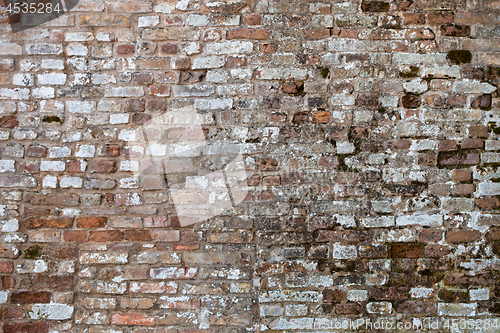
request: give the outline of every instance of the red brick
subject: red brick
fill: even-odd
[[[245,23],[248,25],[252,26],[257,25],[261,25],[261,16],[258,14],[246,14],[245,17]]]
[[[13,263],[9,261],[2,261],[4,262],[0,262],[0,273],[12,273],[13,271]]]
[[[452,188],[452,194],[455,195],[467,195],[471,194],[475,192],[475,184],[455,184]]]
[[[469,169],[457,169],[451,171],[451,180],[454,181],[458,182],[465,181],[470,181],[472,178],[472,171]]]
[[[116,313],[111,316],[111,324],[116,325],[122,325],[145,326],[156,326],[156,317],[150,316],[145,316],[140,314],[136,314],[124,313],[122,314]]]
[[[125,234],[125,239],[131,241],[150,241],[152,240],[151,233],[149,230],[127,230],[123,233]]]
[[[326,123],[330,122],[331,114],[329,111],[318,111],[312,114],[312,121],[315,123]]]
[[[479,96],[471,100],[471,106],[474,108],[479,108],[484,109],[486,110],[490,108],[492,104],[492,96],[487,94],[485,95]]]
[[[4,323],[3,326],[3,333],[47,333],[49,328],[49,326],[47,322],[36,322],[32,323]]]
[[[431,258],[441,258],[449,254],[450,250],[447,246],[430,244],[425,247],[425,256]]]
[[[176,58],[174,62],[174,67],[171,68],[176,69],[184,69],[182,70],[190,69],[191,67],[191,62],[190,58]]]
[[[88,168],[91,173],[112,173],[117,171],[117,169],[115,161],[109,160],[92,160],[94,161],[90,161]]]
[[[12,277],[8,276],[0,276],[0,290],[5,290],[12,289],[13,285],[13,281]]]
[[[435,304],[430,302],[416,301],[406,301],[399,304],[396,309],[396,312],[400,314],[432,314],[436,312],[436,306]]]
[[[279,185],[281,181],[280,180],[280,176],[266,176],[262,178],[262,183],[263,185],[267,185],[272,186]]]
[[[440,151],[452,151],[457,150],[458,146],[457,142],[454,140],[441,140],[438,145],[439,152]]]
[[[470,126],[469,129],[468,134],[469,132],[469,137],[474,138],[487,138],[489,135],[489,131],[487,126]]]
[[[427,20],[429,25],[435,25],[450,24],[454,22],[454,16],[453,12],[449,11],[433,11],[428,14],[428,18]]]
[[[491,241],[500,240],[500,229],[496,228],[492,229],[490,229],[486,234],[485,236],[488,241]]]
[[[0,128],[14,128],[18,126],[19,124],[19,123],[16,116],[4,116],[0,117]]]
[[[199,244],[174,244],[173,249],[177,251],[194,251],[199,249]]]
[[[135,46],[130,44],[121,44],[123,45],[118,45],[116,48],[116,53],[119,54],[123,55],[132,54],[135,52]]]
[[[340,315],[357,315],[363,312],[361,306],[357,303],[342,303],[340,304],[336,304],[335,307],[335,312]]]
[[[500,199],[495,197],[488,197],[484,198],[477,198],[475,199],[476,205],[482,209],[495,209],[499,207],[500,207]]]
[[[424,257],[425,249],[425,245],[417,243],[396,243],[391,246],[390,256],[393,258],[420,258]]]
[[[242,57],[232,56],[231,56],[227,58],[225,66],[229,68],[235,68],[239,67],[247,65],[246,64],[246,59]]]
[[[260,40],[264,40],[269,38],[269,32],[265,29],[255,29],[243,28],[239,28],[237,29],[229,30],[227,33],[227,38],[228,40],[233,39],[245,39]]]
[[[25,227],[32,229],[41,228],[70,228],[73,224],[73,218],[69,218],[47,217],[29,217],[24,220]]]
[[[66,167],[67,171],[70,173],[75,173],[80,172],[81,168],[81,166],[80,161],[72,160],[68,161],[67,160]]]
[[[437,242],[441,240],[442,239],[443,231],[441,230],[429,229],[425,229],[427,230],[422,231],[419,236],[419,241],[422,242]]]
[[[404,24],[407,25],[421,25],[425,24],[425,15],[421,13],[405,13],[403,17],[404,17]]]
[[[394,286],[390,287],[375,287],[372,291],[371,298],[378,301],[397,300],[404,300],[408,298],[410,288],[405,286]]]
[[[470,165],[479,164],[480,160],[480,155],[477,153],[464,154],[452,153],[441,153],[439,156],[438,161],[440,165]]]
[[[446,24],[448,25],[442,25],[441,28],[441,36],[458,37],[466,37],[470,36],[470,28],[469,26],[465,26],[450,24]]]
[[[161,51],[162,53],[171,54],[175,54],[178,52],[178,48],[176,44],[164,44],[163,46],[162,44]]]
[[[464,107],[467,101],[466,96],[458,95],[452,95],[448,97],[447,101],[447,105],[450,107]]]
[[[461,148],[464,149],[482,149],[484,146],[484,139],[476,138],[466,138],[462,140],[461,144]]]
[[[387,2],[381,1],[369,1],[363,0],[361,5],[361,9],[365,12],[386,12],[389,10],[390,6],[391,5]]]
[[[417,157],[417,162],[419,165],[428,166],[433,166],[437,165],[437,163],[438,155],[434,153],[419,153]]]
[[[89,241],[92,242],[107,242],[120,241],[123,239],[123,235],[121,231],[115,230],[110,230],[108,231],[91,231],[89,237]]]
[[[447,242],[453,243],[457,243],[470,242],[477,241],[481,239],[481,234],[479,231],[475,230],[462,230],[458,231],[453,231],[449,232],[446,234],[446,238]]]
[[[263,53],[274,53],[277,51],[278,47],[276,44],[272,43],[262,43],[264,44],[259,44],[259,51]]]
[[[272,158],[263,158],[259,160],[259,171],[275,171],[277,170],[278,162],[276,159]]]
[[[347,242],[354,243],[363,242],[372,238],[372,234],[370,231],[360,230],[335,230],[337,231],[329,230],[320,230],[317,237],[316,242]]]
[[[74,289],[74,283],[73,285],[74,277],[75,276],[69,275],[53,275],[48,278],[46,283],[48,288],[52,290],[62,291],[66,290],[70,290]]]
[[[305,35],[306,38],[309,39],[316,40],[330,37],[330,29],[314,29],[310,30],[306,30]]]
[[[462,285],[467,285],[468,283],[467,277],[459,273],[447,273],[443,279],[444,283],[449,286]]]
[[[148,88],[148,92],[150,95],[162,97],[169,96],[170,94],[170,86],[166,85],[150,85]]]
[[[303,84],[302,82],[288,81],[289,82],[284,82],[283,87],[283,92],[286,93],[293,94],[297,94],[303,91]]]
[[[65,230],[63,233],[63,240],[67,242],[85,242],[86,240],[86,235],[85,231],[81,231]]]
[[[114,144],[104,144],[99,147],[98,152],[99,156],[110,157],[116,157],[120,155],[120,148],[118,145]]]
[[[26,157],[43,157],[46,155],[47,149],[46,147],[40,146],[31,146],[26,149]]]
[[[135,74],[133,81],[138,84],[149,84],[153,81],[153,77],[151,74],[145,73],[141,73],[136,75]]]
[[[42,291],[22,291],[18,292],[13,292],[11,295],[11,303],[19,304],[34,303],[50,303],[52,295],[50,292]]]
[[[80,228],[101,228],[105,226],[106,225],[107,217],[89,216],[91,217],[78,217],[77,220],[77,227]]]
[[[16,319],[23,318],[25,314],[24,310],[22,307],[18,306],[13,306],[11,307],[4,307],[2,310],[2,318],[9,319]]]

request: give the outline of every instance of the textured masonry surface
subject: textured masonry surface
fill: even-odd
[[[500,1],[488,0],[305,1],[82,0],[69,13],[47,23],[12,34],[8,19],[0,22],[0,296],[2,333],[26,332],[135,333],[331,332],[348,318],[413,322],[427,318],[439,318],[439,332],[477,332],[481,330],[444,327],[446,319],[495,319],[500,315],[500,98]],[[207,185],[224,187],[224,179],[214,175],[241,152],[248,179],[230,198],[241,203],[206,220],[185,226],[178,214],[203,214],[229,198],[207,193]],[[177,206],[170,192],[184,185],[191,190],[180,194]],[[150,146],[143,135],[156,138]],[[198,122],[203,131],[191,128]],[[499,332],[487,327],[482,332]]]

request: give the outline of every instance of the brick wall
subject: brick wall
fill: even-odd
[[[500,2],[489,0],[301,1],[81,0],[69,13],[47,23],[13,33],[8,18],[0,22],[0,298],[3,333],[23,332],[135,333],[330,332],[351,320],[417,322],[426,318],[440,319],[438,332],[478,332],[447,328],[446,319],[492,319],[500,314],[500,182],[500,98]],[[21,17],[17,26],[37,21]]]

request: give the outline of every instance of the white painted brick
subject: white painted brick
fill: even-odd
[[[368,292],[365,290],[348,290],[347,295],[347,300],[355,302],[362,302],[368,299]]]
[[[196,100],[195,101],[195,105],[197,109],[204,110],[210,110],[221,109],[232,108],[233,104],[233,100],[231,99],[198,99]]]
[[[438,303],[438,315],[443,316],[458,316],[462,317],[469,316],[475,316],[477,309],[477,303]]]
[[[490,93],[494,92],[497,88],[489,84],[490,83],[468,80],[461,81],[457,81],[453,84],[452,91],[456,93],[482,94]]]
[[[67,79],[67,75],[66,74],[58,73],[50,73],[46,74],[38,74],[37,76],[38,80],[38,84],[45,85],[63,85],[65,84]]]
[[[57,186],[57,177],[53,176],[46,176],[43,181],[43,187],[46,188],[56,188]]]
[[[22,49],[21,45],[15,43],[11,43],[2,41],[1,43],[0,41],[0,55],[22,55]]]
[[[410,296],[413,298],[429,298],[433,296],[434,290],[435,289],[423,287],[412,287],[410,291]]]
[[[94,34],[91,32],[85,32],[81,31],[83,32],[65,32],[65,41],[68,42],[81,42],[90,41],[94,40]]]
[[[136,87],[128,86],[126,87],[107,87],[105,93],[105,97],[140,97],[144,95],[144,91],[142,87]]]
[[[65,169],[65,162],[61,161],[41,161],[40,168],[41,171],[64,171]]]
[[[55,89],[51,87],[35,87],[32,92],[32,96],[37,99],[50,99],[55,97]],[[62,104],[62,102],[54,102],[57,103]],[[46,100],[41,102],[46,102],[47,104]]]
[[[14,74],[12,77],[12,81],[13,85],[22,86],[32,86],[34,83],[34,79],[33,75],[29,74]]]
[[[34,304],[31,308],[30,312],[28,313],[31,319],[34,320],[42,319],[49,320],[65,320],[73,318],[74,307],[64,304],[51,303],[49,304]]]
[[[58,55],[62,53],[62,46],[59,44],[27,44],[26,46],[26,50],[28,55]]]
[[[25,260],[18,264],[16,270],[18,274],[41,273],[47,271],[48,267],[48,263],[43,260]]]
[[[436,214],[432,215],[414,215],[398,216],[396,219],[396,225],[399,226],[417,225],[424,226],[441,226],[443,223],[443,216],[440,214]]]
[[[366,308],[368,313],[373,314],[390,314],[392,311],[392,303],[388,302],[371,302],[367,304]]]
[[[206,15],[192,14],[187,17],[187,22],[186,20],[187,25],[194,26],[207,26],[208,24],[208,18]]]
[[[86,56],[89,52],[89,50],[87,46],[81,44],[75,43],[67,45],[66,48],[66,54],[69,56]]]
[[[477,289],[471,289],[469,290],[470,296],[470,300],[473,301],[485,301],[490,299],[490,290],[487,288],[481,288]]]
[[[110,114],[109,120],[110,124],[125,124],[129,122],[129,117],[130,117],[128,113],[121,113],[117,114],[113,113],[115,114]]]
[[[209,54],[219,55],[230,54],[230,55],[244,53],[251,53],[253,50],[253,43],[246,41],[225,41],[222,42],[207,43],[206,48],[206,53]]]
[[[7,88],[3,88],[1,89],[0,90],[0,100],[2,99],[15,100],[25,100],[29,99],[30,94],[30,90],[26,88],[12,88],[14,89]]]
[[[83,184],[83,182],[82,178],[78,177],[64,176],[60,178],[60,187],[63,188],[71,188],[69,187],[76,188],[82,188]]]
[[[225,62],[225,58],[220,56],[209,56],[207,57],[201,57],[195,58],[193,63],[192,65],[192,69],[203,69],[216,68],[220,68],[224,66]]]
[[[71,156],[71,148],[67,147],[51,147],[49,150],[49,157],[52,158],[63,158]]]
[[[159,24],[160,20],[159,21],[159,16],[155,15],[156,16],[142,16],[138,18],[138,27],[151,27],[156,26]]]
[[[394,226],[395,224],[394,217],[392,216],[382,216],[380,217],[366,217],[360,218],[360,223],[363,227],[368,228],[377,228]]]
[[[352,245],[346,245],[334,244],[332,250],[332,257],[335,259],[353,259],[357,258],[357,250],[356,246]]]
[[[135,172],[139,171],[139,161],[133,161],[128,160],[124,161],[121,161],[120,164],[119,170],[122,171],[131,171]]]
[[[0,160],[0,172],[15,172],[15,161],[13,160]]]
[[[94,145],[77,145],[75,153],[76,158],[77,157],[81,157],[85,158],[94,157],[96,149]]]
[[[32,130],[24,129],[16,129],[13,133],[12,137],[17,140],[32,140],[36,139],[37,135],[37,133]]]
[[[94,111],[96,106],[96,102],[92,101],[66,101],[66,108],[68,112],[73,113],[81,113],[88,114]]]
[[[61,70],[65,68],[64,63],[65,62],[61,59],[42,59],[41,64],[41,68],[44,69],[57,69]]]

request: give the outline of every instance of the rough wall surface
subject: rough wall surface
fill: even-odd
[[[0,229],[0,302],[3,333],[81,332],[95,333],[333,332],[350,319],[412,323],[437,320],[434,332],[499,332],[492,321],[500,312],[499,290],[500,209],[500,98],[500,2],[491,0],[351,1],[172,1],[82,0],[70,12],[52,21],[13,34],[7,19],[0,26]],[[473,324],[451,327],[450,319],[476,319]],[[23,16],[20,24],[36,24],[36,18]],[[378,331],[364,325],[357,330]],[[241,171],[248,176],[242,185]]]

